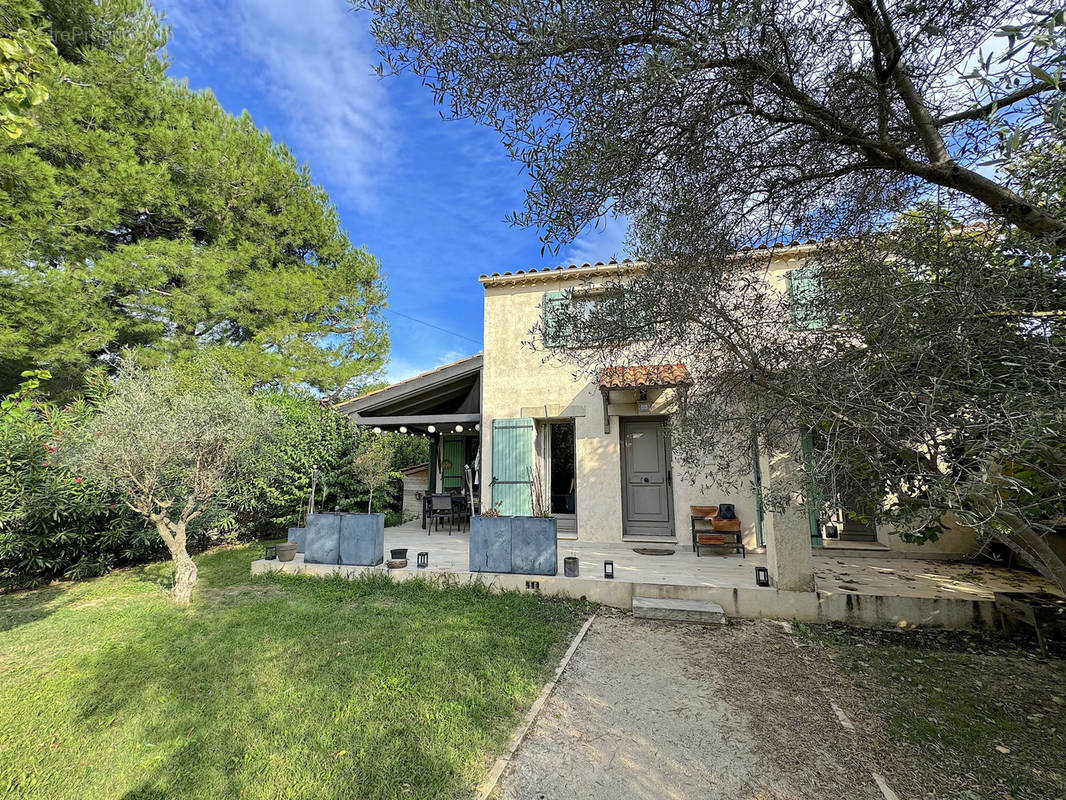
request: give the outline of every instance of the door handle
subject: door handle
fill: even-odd
[[[646,483],[650,483],[650,479],[648,477],[644,477],[643,479],[643,483],[648,484]]]

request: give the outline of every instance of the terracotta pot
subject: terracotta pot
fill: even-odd
[[[276,548],[277,559],[282,562],[289,562],[293,560],[297,552],[298,544],[297,542],[288,542],[284,543],[279,543]]]

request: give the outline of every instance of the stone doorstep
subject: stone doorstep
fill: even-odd
[[[669,599],[633,596],[632,601],[632,614],[636,618],[709,624],[727,624],[724,609],[719,604],[709,601]]]

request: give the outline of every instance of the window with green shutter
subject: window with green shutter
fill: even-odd
[[[572,347],[595,346],[606,340],[620,342],[630,340],[636,341],[650,339],[654,334],[654,317],[635,292],[614,287],[579,290],[558,290],[545,293],[542,301],[543,319],[543,342],[546,347]],[[605,330],[597,321],[602,321],[608,326]]]
[[[786,272],[789,296],[789,303],[793,326],[799,329],[816,329],[826,327],[830,322],[831,310],[827,304],[826,294],[819,278],[817,266],[809,265]]]
[[[543,316],[544,346],[549,347],[564,347],[570,344],[570,299],[566,290],[557,290],[545,293],[542,304]]]
[[[531,472],[533,467],[534,449],[534,421],[530,418],[509,419],[495,419],[492,423],[492,476],[491,489],[492,505],[501,515],[514,516],[532,516]]]

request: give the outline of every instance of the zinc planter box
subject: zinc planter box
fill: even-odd
[[[309,514],[304,541],[306,563],[355,565],[360,566],[376,566],[383,563],[384,545],[384,513],[365,514],[336,512]]]
[[[384,513],[361,514],[351,513],[340,514],[339,564],[348,565],[375,566],[382,564],[384,559]]]
[[[306,536],[306,528],[298,527],[292,527],[288,529],[288,542],[297,544],[297,553],[303,553]]]
[[[308,515],[306,523],[306,532],[304,536],[304,563],[338,564],[340,551],[340,530],[341,514],[333,512],[322,512]]]
[[[554,576],[557,571],[557,540],[556,519],[548,517],[488,517],[476,516],[471,519],[469,555],[469,568],[471,572],[489,572]]]

